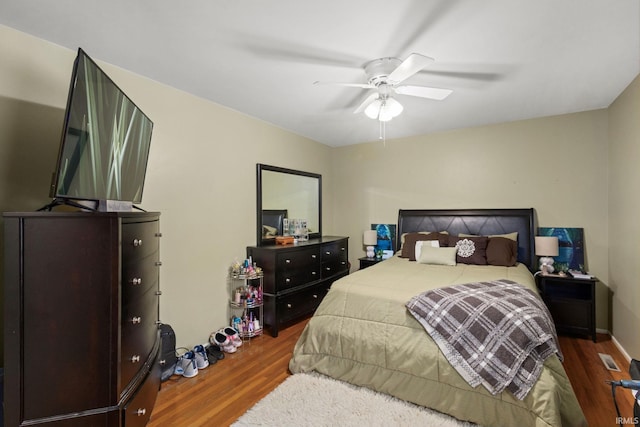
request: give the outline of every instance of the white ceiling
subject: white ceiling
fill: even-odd
[[[386,125],[387,139],[452,129],[596,109],[608,106],[640,72],[640,0],[326,0],[313,2],[301,0],[193,0],[187,1],[151,0],[1,0],[0,23],[75,50],[81,46],[92,58],[102,60],[334,147],[376,140],[379,136],[378,122],[353,112],[369,92],[358,88],[313,85],[314,80],[365,83],[364,64],[379,57],[405,58],[414,51],[435,58],[436,62],[405,83],[454,89],[454,93],[442,102],[399,95],[397,99],[404,105],[404,112]]]

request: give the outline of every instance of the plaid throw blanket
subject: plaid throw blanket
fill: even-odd
[[[450,363],[473,388],[482,383],[493,395],[508,389],[517,399],[523,400],[541,374],[544,360],[556,352],[562,361],[562,355],[559,349],[554,325],[546,306],[534,292],[519,284],[508,280],[498,281],[471,283],[430,290],[412,298],[406,305],[411,314],[419,321],[434,340]]]

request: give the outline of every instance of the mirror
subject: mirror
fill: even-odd
[[[284,219],[306,219],[310,238],[320,237],[322,232],[321,225],[321,175],[313,173],[261,164],[257,164],[257,246],[275,244],[275,235],[284,235],[283,227]]]

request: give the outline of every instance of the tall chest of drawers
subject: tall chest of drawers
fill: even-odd
[[[39,213],[4,213],[5,303],[5,425],[88,426],[144,426],[149,419],[160,384],[160,367],[157,357],[159,349],[159,213],[71,213],[43,212]]]
[[[281,327],[295,320],[312,314],[325,296],[334,281],[349,273],[348,252],[348,237],[332,236],[325,236],[320,238],[285,246],[275,245],[271,246],[247,247],[247,254],[264,271],[264,325],[269,328],[271,335],[276,337]]]

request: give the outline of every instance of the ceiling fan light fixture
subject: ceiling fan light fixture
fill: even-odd
[[[384,114],[390,116],[390,119],[396,117],[402,113],[403,107],[396,99],[392,97],[388,97],[383,105],[381,109],[380,116]]]
[[[385,98],[377,98],[367,106],[364,112],[369,118],[378,120],[384,122],[389,121],[403,112],[403,106],[398,101],[392,97],[387,97]]]
[[[383,103],[381,99],[377,98],[367,106],[364,112],[366,116],[372,119],[378,119],[379,113],[382,107]]]

